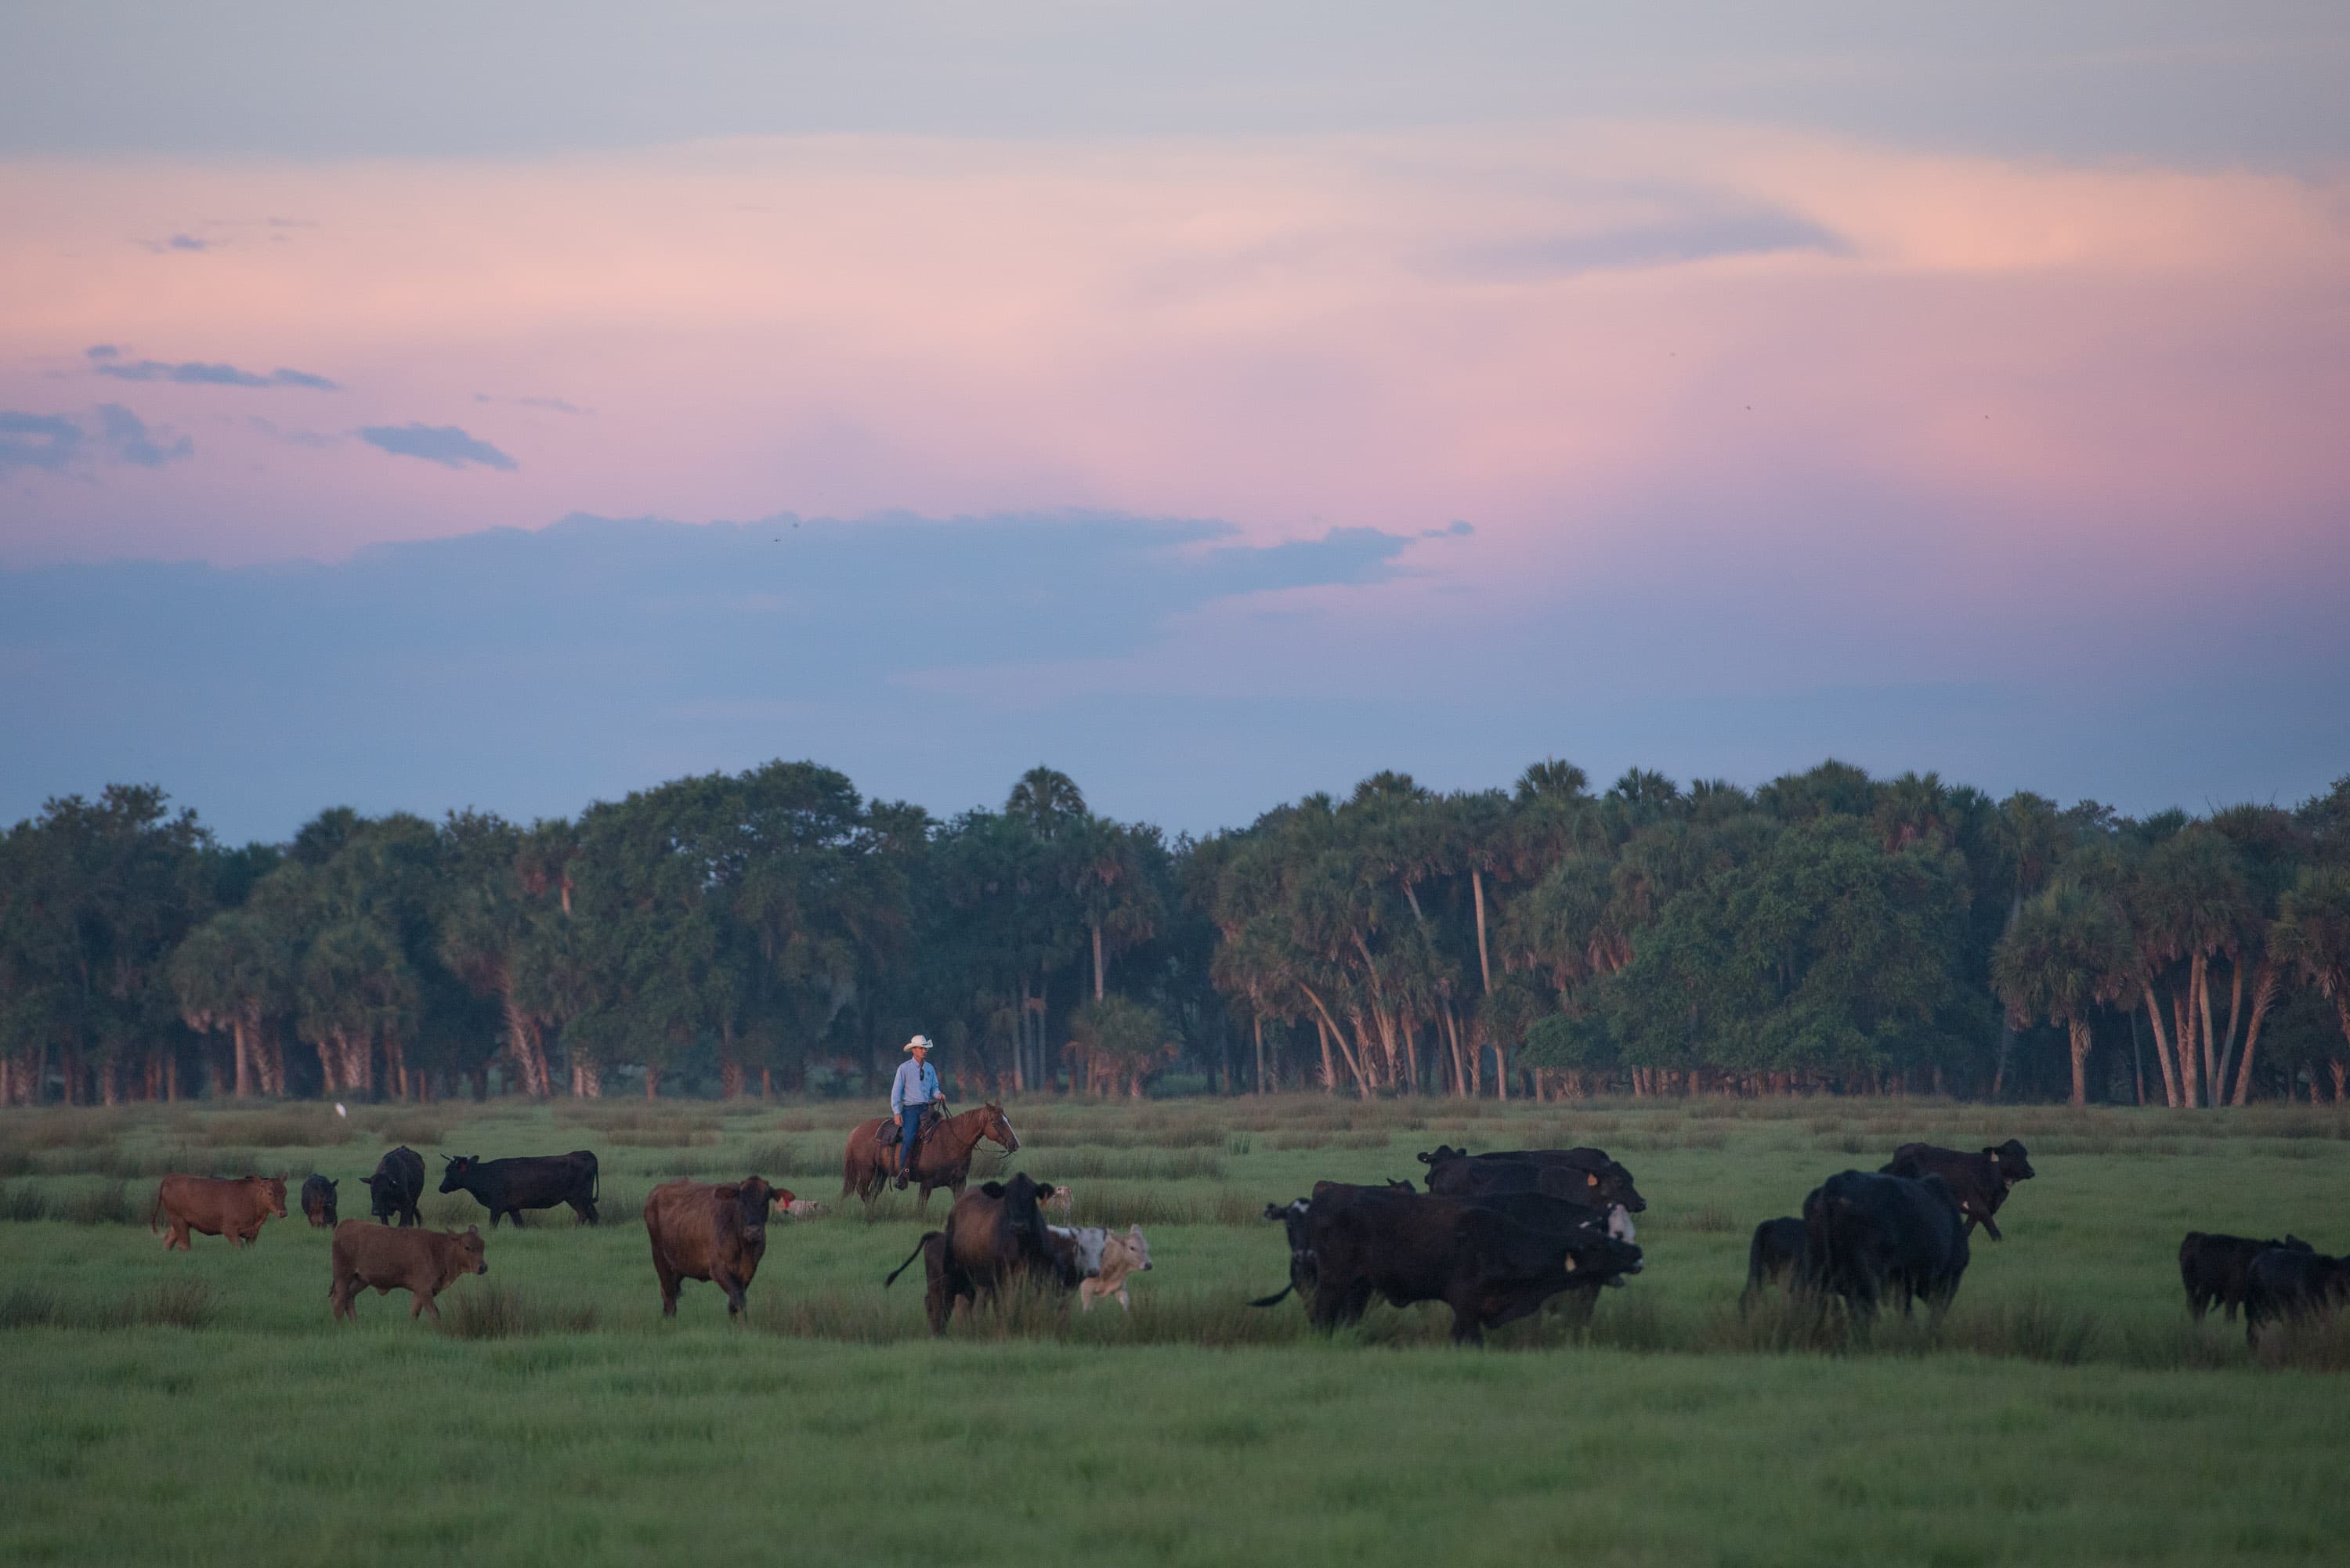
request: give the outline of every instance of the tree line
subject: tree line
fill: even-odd
[[[2200,1106],[2350,1095],[2350,777],[2295,808],[2255,805],[2138,817],[2020,792],[2000,800],[1927,774],[1881,780],[1834,760],[1751,790],[1635,769],[1600,791],[1571,763],[1532,765],[1510,789],[1439,794],[1394,772],[1274,809],[1247,827],[1197,839],[1096,815],[1066,774],[1034,768],[997,808],[941,819],[910,804],[865,799],[842,773],[807,762],[676,780],[561,820],[323,811],[286,843],[227,846],[151,784],[59,799],[0,836],[0,1102],[102,1103],[205,1096],[435,1098],[453,1095],[876,1093],[910,1033],[934,1037],[964,1093],[1244,1092],[1310,1087],[1358,1095],[1538,1096],[1935,1092],[1967,1096]]]

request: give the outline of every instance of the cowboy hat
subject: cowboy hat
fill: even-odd
[[[900,1049],[909,1052],[918,1049],[934,1049],[934,1044],[929,1037],[917,1033]]]

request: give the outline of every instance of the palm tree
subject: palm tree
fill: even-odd
[[[2018,1027],[2043,1018],[2068,1029],[2074,1106],[2085,1105],[2085,1064],[2091,1043],[2090,1021],[2095,1008],[2114,999],[2126,982],[2134,955],[2126,926],[2108,899],[2076,884],[2060,882],[2033,898],[1992,954],[1992,982]]]
[[[1056,836],[1062,829],[1087,816],[1087,805],[1079,788],[1067,774],[1041,764],[1025,772],[1009,793],[1004,808],[1005,814],[1024,820],[1039,836],[1049,838]]]
[[[173,954],[170,971],[184,1022],[200,1034],[226,1031],[233,1038],[234,1094],[241,1098],[254,1093],[282,1094],[282,1076],[273,1073],[260,1038],[270,1016],[286,1007],[293,967],[291,951],[263,919],[249,909],[224,912],[191,933]]]
[[[2344,1100],[2350,1075],[2350,868],[2336,867],[2303,867],[2292,889],[2283,896],[2273,940],[2276,952],[2334,1006],[2345,1044],[2330,1061],[2336,1104]]]

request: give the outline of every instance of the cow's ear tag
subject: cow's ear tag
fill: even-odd
[[[1572,1252],[1563,1253],[1564,1266],[1565,1271],[1570,1272],[1575,1272],[1577,1266],[1575,1259]]]

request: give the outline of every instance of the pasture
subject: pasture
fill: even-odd
[[[1157,1267],[1134,1281],[1132,1314],[1029,1299],[930,1339],[919,1277],[879,1287],[920,1233],[907,1197],[888,1196],[871,1224],[837,1198],[841,1138],[860,1104],[523,1103],[356,1107],[347,1122],[320,1106],[9,1113],[0,1131],[0,1562],[633,1564],[650,1556],[876,1564],[1196,1563],[1905,1563],[2340,1562],[2350,1518],[2340,1471],[2350,1449],[2350,1338],[2335,1324],[2247,1355],[2239,1324],[2187,1319],[2175,1256],[2187,1229],[2300,1233],[2326,1251],[2350,1251],[2350,1117],[2312,1106],[2191,1115],[1878,1099],[1515,1104],[1272,1100],[1012,1104],[1021,1154],[976,1167],[1071,1184],[1079,1222],[1144,1226]],[[1422,1178],[1414,1153],[1443,1140],[1474,1148],[1597,1144],[1637,1174],[1646,1272],[1604,1297],[1586,1334],[1546,1318],[1501,1330],[1482,1352],[1450,1348],[1442,1308],[1386,1309],[1329,1340],[1308,1332],[1298,1306],[1247,1307],[1286,1281],[1286,1247],[1260,1211],[1328,1179]],[[578,1229],[562,1209],[489,1234],[488,1272],[445,1293],[442,1326],[410,1322],[406,1295],[362,1296],[355,1325],[328,1321],[326,1232],[274,1219],[248,1251],[207,1236],[170,1255],[145,1225],[163,1170],[339,1178],[343,1218],[366,1218],[364,1175],[399,1141],[427,1157],[426,1223],[460,1228],[483,1217],[470,1197],[434,1195],[444,1154],[598,1153],[606,1224]],[[2002,1244],[1978,1235],[1959,1304],[1939,1328],[1895,1320],[1856,1341],[1773,1304],[1740,1316],[1748,1232],[1835,1169],[1875,1167],[1910,1138],[1969,1147],[2022,1137],[2039,1172],[2002,1210]],[[713,1286],[689,1283],[677,1321],[663,1323],[639,1209],[658,1180],[752,1172],[837,1206],[819,1220],[775,1222],[745,1325],[731,1326]]]

